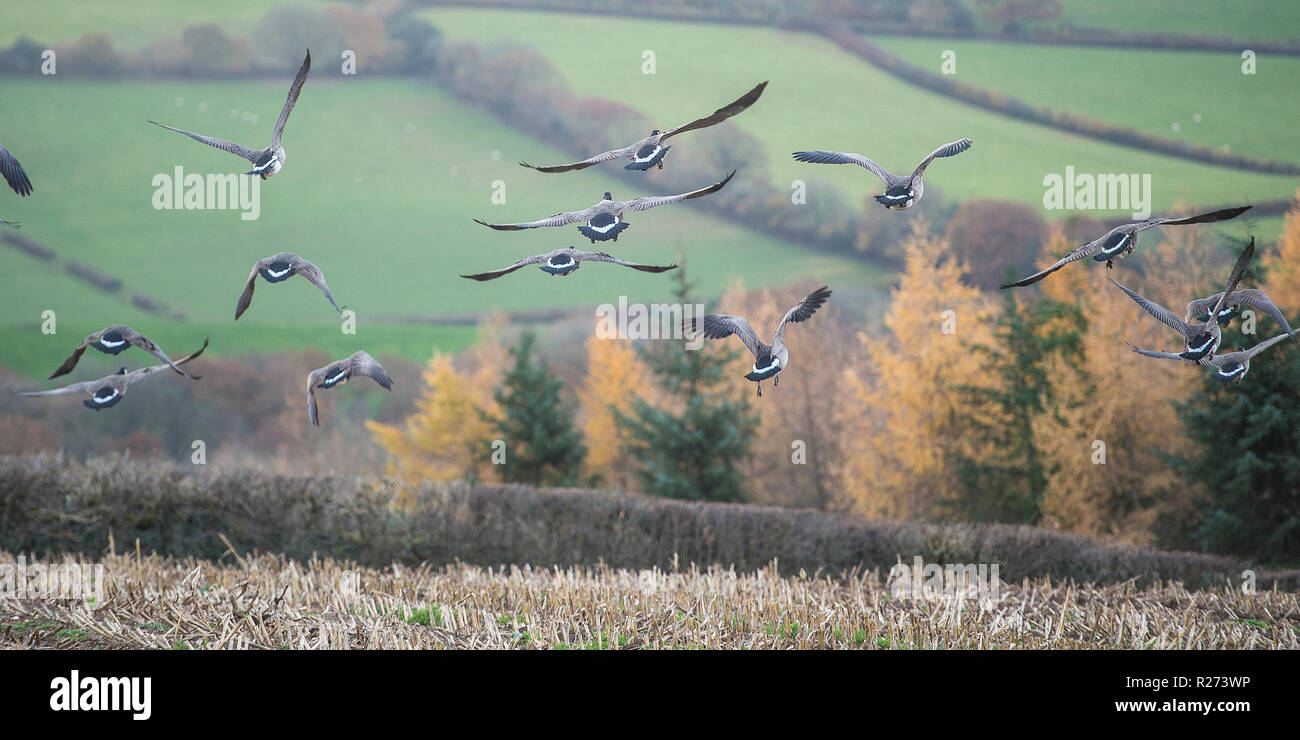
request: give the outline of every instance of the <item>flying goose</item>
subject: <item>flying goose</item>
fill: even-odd
[[[349,357],[335,362],[311,372],[307,378],[308,407],[309,417],[313,425],[319,426],[315,389],[328,389],[346,382],[353,377],[359,375],[371,378],[386,390],[391,390],[393,383],[383,368],[374,358],[364,351],[358,351]]]
[[[761,381],[772,377],[774,388],[779,382],[778,374],[788,366],[788,351],[782,338],[787,323],[798,323],[807,320],[826,302],[833,292],[826,286],[822,286],[806,296],[787,312],[776,330],[773,341],[770,345],[762,342],[746,318],[738,316],[715,314],[704,315],[702,323],[702,333],[708,339],[719,339],[735,333],[755,357],[751,372],[744,377],[757,384],[757,395],[761,397]],[[691,322],[691,331],[696,330],[700,322],[697,318]]]
[[[522,259],[505,268],[471,275],[461,275],[461,277],[480,281],[491,280],[532,264],[539,264],[541,270],[551,275],[565,276],[577,270],[583,260],[607,262],[647,272],[658,273],[677,268],[676,264],[665,266],[656,266],[627,262],[602,252],[579,251],[571,247],[558,249],[551,252]]]
[[[1206,364],[1215,368],[1212,377],[1223,383],[1240,382],[1248,372],[1251,358],[1277,343],[1292,336],[1284,332],[1256,344],[1249,349],[1241,348],[1236,352],[1217,354],[1207,360]],[[1130,342],[1125,342],[1127,346],[1135,352],[1150,357],[1168,359],[1184,359],[1181,354],[1146,350],[1138,348]]]
[[[285,151],[281,144],[281,138],[287,119],[295,104],[307,77],[311,61],[309,49],[294,79],[283,107],[275,126],[269,147],[259,150],[253,150],[238,144],[194,133],[176,128],[152,120],[148,122],[185,135],[200,142],[246,159],[254,165],[253,169],[245,174],[258,175],[264,180],[279,172],[286,161]]]
[[[548,173],[557,173],[584,169],[599,163],[620,158],[627,158],[632,161],[623,169],[644,171],[656,166],[662,170],[664,158],[671,147],[662,144],[670,137],[690,131],[714,126],[744,111],[758,100],[768,83],[763,81],[740,98],[709,115],[665,132],[655,129],[646,137],[632,145],[595,155],[585,160],[569,164],[539,167],[521,161],[519,165]]]
[[[33,187],[27,174],[16,157],[5,148],[0,145],[0,173],[12,189],[21,197],[25,197],[33,191]],[[0,225],[9,225],[20,228],[20,223],[16,221],[7,221],[0,218]]]
[[[118,373],[95,380],[81,382],[55,389],[43,391],[19,391],[9,388],[10,393],[23,396],[46,396],[79,395],[90,396],[82,403],[88,408],[95,410],[105,409],[116,405],[126,393],[131,384],[148,377],[159,371],[189,362],[201,355],[208,345],[209,340],[205,339],[204,345],[197,351],[181,359],[128,372],[125,368],[121,368]],[[189,376],[197,379],[201,376]]]
[[[52,379],[71,372],[75,367],[88,346],[107,354],[116,355],[133,346],[140,347],[160,359],[177,373],[191,377],[172,362],[159,346],[147,337],[124,325],[112,325],[85,337],[78,345],[75,350],[49,378]]]
[[[972,139],[964,138],[941,146],[926,157],[909,176],[901,176],[892,174],[873,161],[860,154],[820,150],[794,152],[792,156],[796,161],[824,164],[856,164],[869,170],[883,181],[886,187],[885,192],[874,199],[888,209],[907,210],[920,201],[924,193],[923,175],[930,162],[937,157],[950,157],[965,151],[972,145]]]
[[[320,289],[337,311],[342,311],[332,296],[321,270],[313,264],[293,253],[283,252],[260,260],[253,266],[238,302],[235,314],[235,320],[239,319],[251,303],[256,279],[259,274],[269,283],[281,282],[295,275],[300,275]]]
[[[605,192],[603,200],[584,210],[557,214],[549,218],[531,222],[511,224],[490,224],[478,219],[473,221],[493,229],[506,231],[545,227],[557,227],[579,222],[586,222],[577,230],[592,242],[612,240],[617,241],[619,234],[630,225],[620,217],[626,212],[643,211],[659,206],[696,198],[716,192],[724,187],[735,174],[734,169],[726,178],[710,186],[686,193],[668,196],[642,196],[626,202],[613,200],[610,192]]]
[[[1232,294],[1241,278],[1254,252],[1254,237],[1235,263],[1227,288],[1207,315],[1205,323],[1192,324],[1184,321],[1167,309],[1145,298],[1117,282],[1112,277],[1111,282],[1122,290],[1140,306],[1158,320],[1182,334],[1186,345],[1186,351],[1178,355],[1182,359],[1202,365],[1209,365],[1221,342],[1222,336],[1219,321],[1209,318],[1221,312],[1228,295]]]
[[[1077,248],[1048,268],[1017,281],[998,286],[1003,289],[1030,285],[1071,263],[1084,259],[1100,249],[1093,259],[1098,262],[1105,262],[1108,268],[1113,268],[1113,260],[1132,252],[1137,245],[1139,232],[1161,225],[1181,225],[1222,221],[1234,218],[1252,207],[1247,205],[1202,214],[1190,217],[1170,217],[1154,218],[1144,221],[1120,225],[1107,232],[1101,237]]]
[[[1228,297],[1216,317],[1219,326],[1227,326],[1240,310],[1243,305],[1266,313],[1290,335],[1294,336],[1294,332],[1283,313],[1261,289],[1243,289],[1234,292]],[[1189,302],[1184,320],[1190,322],[1194,319],[1204,322],[1209,320],[1210,312],[1224,295],[1220,293],[1207,297]]]

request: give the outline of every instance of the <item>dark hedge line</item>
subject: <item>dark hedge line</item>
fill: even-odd
[[[631,494],[568,489],[540,489],[519,485],[426,485],[411,494],[402,510],[391,505],[399,490],[390,482],[332,478],[288,478],[253,472],[218,473],[186,467],[133,463],[118,457],[74,465],[48,456],[0,458],[0,549],[40,556],[71,551],[95,555],[106,551],[111,532],[119,550],[133,547],[137,537],[146,552],[213,559],[226,555],[223,533],[238,550],[277,553],[297,560],[326,555],[377,567],[400,563],[558,566],[603,564],[628,569],[719,564],[750,572],[776,561],[783,573],[888,569],[920,555],[926,563],[998,563],[1003,581],[1044,576],[1090,582],[1178,580],[1191,587],[1237,582],[1245,563],[1227,558],[1122,545],[1025,526],[933,524],[871,520],[849,515],[733,504],[686,503]]]

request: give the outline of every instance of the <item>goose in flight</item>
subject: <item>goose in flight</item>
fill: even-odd
[[[971,147],[973,141],[967,137],[940,147],[927,156],[909,176],[901,176],[890,173],[873,161],[860,154],[821,150],[793,152],[793,157],[796,161],[824,164],[855,164],[865,168],[881,179],[886,187],[885,193],[874,197],[876,201],[888,209],[901,210],[909,209],[921,200],[924,190],[923,175],[928,165],[937,157],[950,157],[965,151]]]
[[[152,376],[159,371],[189,362],[201,355],[208,345],[207,339],[198,351],[178,360],[143,368],[128,372],[124,367],[118,373],[95,380],[81,382],[55,389],[43,391],[19,391],[9,388],[10,392],[22,396],[61,396],[65,395],[88,396],[83,402],[86,407],[97,411],[115,406],[127,392],[129,387],[136,382]],[[201,376],[189,376],[197,380]]]
[[[530,222],[510,224],[490,224],[475,218],[475,222],[496,230],[509,231],[543,227],[556,227],[585,221],[577,230],[592,242],[612,240],[617,241],[619,234],[630,225],[620,217],[625,213],[648,210],[655,207],[701,197],[721,190],[735,174],[734,170],[718,183],[688,193],[666,196],[642,196],[626,202],[613,200],[610,192],[606,192],[602,201],[584,210],[557,214],[549,218]]]
[[[173,363],[159,346],[147,337],[124,325],[112,325],[85,337],[78,345],[74,351],[49,378],[51,379],[67,374],[74,369],[88,346],[107,354],[116,355],[133,346],[139,347],[152,354],[176,372],[193,378]]]
[[[239,319],[249,306],[253,296],[256,278],[260,275],[269,283],[282,282],[295,275],[301,275],[322,291],[337,311],[342,311],[332,296],[321,270],[313,264],[293,253],[283,252],[260,260],[253,266],[236,307],[235,320]]]
[[[1222,340],[1222,334],[1219,322],[1211,317],[1220,313],[1229,295],[1233,293],[1254,253],[1254,237],[1235,263],[1228,285],[1208,314],[1205,323],[1191,324],[1179,318],[1169,310],[1145,298],[1117,282],[1112,277],[1111,282],[1122,290],[1152,316],[1181,334],[1185,339],[1186,351],[1178,355],[1182,359],[1202,365],[1209,365]]]
[[[1249,349],[1241,348],[1236,352],[1217,354],[1209,358],[1205,364],[1216,369],[1211,377],[1223,383],[1240,382],[1248,372],[1251,358],[1292,335],[1284,332],[1256,344]],[[1152,351],[1138,348],[1129,341],[1125,345],[1135,352],[1150,357],[1166,359],[1185,359],[1178,353]]]
[[[1093,258],[1096,262],[1105,262],[1108,268],[1113,268],[1113,260],[1132,252],[1137,245],[1139,232],[1161,225],[1181,225],[1222,221],[1234,218],[1252,207],[1247,205],[1186,217],[1163,217],[1117,226],[1099,238],[1077,248],[1048,268],[1017,281],[998,286],[1003,289],[1030,285],[1071,263],[1081,260],[1100,250]]]
[[[714,126],[744,111],[759,99],[768,82],[764,80],[740,98],[705,117],[666,131],[652,130],[650,135],[629,146],[605,152],[575,163],[551,166],[535,166],[526,162],[519,162],[521,166],[547,173],[557,173],[584,169],[599,163],[626,157],[632,161],[623,168],[627,170],[643,171],[656,167],[663,169],[663,160],[670,148],[662,143],[670,137],[690,131]]]
[[[1296,334],[1283,313],[1261,289],[1244,289],[1235,291],[1228,296],[1215,318],[1220,326],[1226,326],[1236,317],[1243,306],[1257,310],[1267,314],[1290,335]],[[1209,320],[1210,312],[1219,302],[1224,294],[1220,293],[1204,298],[1188,302],[1184,321],[1189,322],[1196,320],[1204,322]]]
[[[540,269],[550,275],[566,276],[578,269],[582,261],[608,262],[646,272],[659,273],[676,268],[676,264],[665,266],[646,265],[624,261],[602,252],[579,251],[571,246],[519,260],[510,266],[496,270],[470,275],[462,275],[460,277],[481,281],[494,279],[529,265],[538,264]]]
[[[387,390],[391,390],[393,383],[383,368],[374,358],[364,351],[358,351],[349,357],[312,371],[307,378],[308,410],[310,421],[315,426],[319,426],[317,406],[315,392],[317,388],[328,389],[344,383],[354,376],[362,376],[370,378]]]
[[[788,366],[789,354],[783,340],[783,335],[787,324],[807,321],[828,299],[833,292],[827,287],[822,286],[802,299],[786,313],[776,330],[771,345],[761,341],[747,319],[739,316],[712,314],[704,315],[702,322],[702,336],[711,339],[720,339],[732,334],[738,336],[755,358],[751,372],[743,377],[757,384],[757,395],[761,397],[761,381],[772,377],[774,388],[779,382],[778,374]],[[694,319],[689,328],[690,335],[699,330],[700,320]]]
[[[244,158],[253,164],[253,169],[245,174],[258,175],[264,180],[278,173],[286,162],[285,151],[281,144],[283,130],[307,77],[311,61],[309,49],[292,83],[285,103],[273,131],[270,145],[263,149],[253,150],[238,144],[194,133],[176,128],[152,120],[148,122],[185,135],[200,142]]]
[[[16,157],[5,148],[0,145],[0,172],[10,187],[21,197],[26,197],[33,191],[33,187],[27,174]],[[20,223],[16,221],[7,221],[0,218],[0,225],[9,225],[20,228]]]

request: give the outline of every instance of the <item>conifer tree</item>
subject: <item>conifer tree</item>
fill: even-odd
[[[637,473],[647,494],[676,499],[723,501],[740,501],[746,499],[741,466],[748,457],[759,421],[748,400],[749,384],[724,372],[736,352],[720,342],[708,341],[699,349],[689,349],[683,340],[658,340],[653,348],[638,348],[642,357],[660,386],[665,403],[655,406],[640,398],[633,399],[630,414],[615,410],[615,416],[628,431],[624,454],[637,461]],[[683,267],[676,271],[676,299],[683,307],[690,304],[688,285]]]
[[[563,384],[544,363],[535,357],[536,335],[526,331],[510,352],[513,363],[503,376],[502,385],[493,395],[501,414],[495,418],[488,417],[500,439],[505,443],[505,463],[499,467],[504,480],[541,485],[578,485],[586,454],[581,432],[574,426],[574,403],[562,398]],[[484,452],[489,457],[498,451],[489,449]]]

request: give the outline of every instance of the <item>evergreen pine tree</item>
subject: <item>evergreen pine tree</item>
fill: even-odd
[[[1204,389],[1176,407],[1189,436],[1201,444],[1202,454],[1172,459],[1172,466],[1193,486],[1204,486],[1209,492],[1208,506],[1195,534],[1198,545],[1212,552],[1237,555],[1285,565],[1300,565],[1300,422],[1300,395],[1295,387],[1300,379],[1300,347],[1295,339],[1284,341],[1253,358],[1248,375],[1239,383],[1225,385],[1213,380],[1205,370]],[[1270,326],[1269,335],[1242,336],[1236,322],[1224,332],[1222,353],[1250,346],[1280,330],[1264,319],[1259,323]]]
[[[976,345],[972,351],[986,360],[986,371],[997,379],[993,386],[965,386],[959,390],[970,398],[974,412],[966,422],[970,433],[977,434],[992,442],[990,451],[978,457],[958,456],[959,498],[945,502],[954,515],[967,520],[1032,523],[1038,519],[1040,501],[1047,482],[1045,463],[1036,445],[1032,422],[1053,394],[1048,369],[1047,359],[1054,354],[1074,355],[1079,351],[1084,317],[1078,307],[1043,298],[1030,305],[1021,304],[1012,293],[1004,293],[1004,306],[995,331],[996,346]]]
[[[641,346],[637,350],[659,383],[667,402],[656,406],[639,397],[632,400],[630,414],[613,409],[619,424],[627,429],[624,454],[638,462],[637,473],[647,494],[676,499],[723,501],[744,501],[743,476],[738,466],[748,457],[760,421],[748,401],[748,384],[723,372],[736,352],[709,340],[698,350],[688,349],[681,340],[660,340],[651,350]],[[676,299],[681,306],[690,305],[689,288],[683,267],[677,271]]]
[[[581,432],[573,424],[573,404],[561,397],[562,382],[552,374],[545,364],[534,357],[536,338],[534,332],[525,332],[510,354],[514,361],[494,395],[502,415],[498,418],[487,417],[506,446],[506,463],[499,468],[505,480],[540,485],[578,485],[586,454]]]

